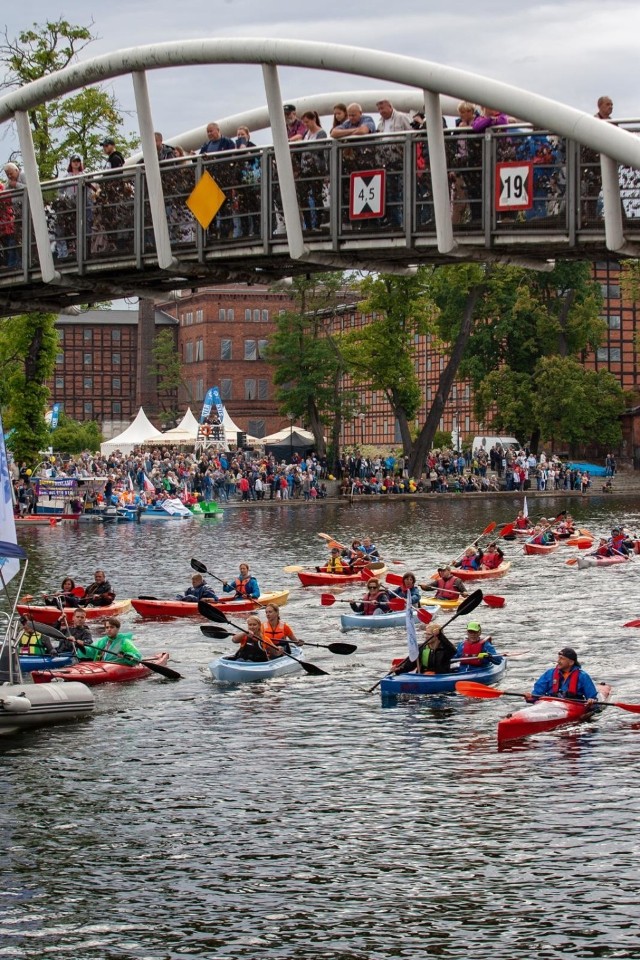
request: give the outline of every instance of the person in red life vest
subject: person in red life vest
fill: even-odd
[[[438,575],[435,584],[436,588],[435,599],[450,600],[455,600],[460,596],[466,594],[466,589],[463,582],[453,574],[449,565],[438,567]]]
[[[291,627],[285,622],[280,620],[280,610],[275,604],[269,603],[265,609],[267,623],[262,624],[262,637],[268,645],[266,649],[267,654],[270,659],[280,656],[284,653],[291,653],[290,643],[302,646],[302,641],[297,639]]]
[[[610,546],[608,542],[605,538],[600,538],[598,547],[593,553],[592,555],[603,557],[608,557],[612,555]]]
[[[555,541],[555,536],[549,528],[538,524],[534,529],[534,534],[529,542],[536,545],[552,545]]]
[[[541,697],[552,696],[576,700],[585,700],[592,705],[598,698],[598,692],[592,679],[581,667],[575,650],[570,647],[564,647],[558,653],[556,666],[546,671],[535,683],[531,693],[526,697],[530,703]]]
[[[387,613],[389,610],[389,597],[387,592],[382,588],[378,579],[374,577],[368,581],[366,594],[361,602],[352,601],[350,605],[354,612],[363,614],[368,616],[378,613]]]
[[[235,596],[230,599],[236,600],[257,599],[260,595],[260,590],[256,579],[249,574],[249,566],[246,562],[239,565],[239,576],[235,578],[232,582],[224,581],[222,590],[226,593],[235,592]]]
[[[460,642],[456,649],[456,657],[464,661],[460,665],[460,671],[474,670],[488,665],[489,662],[500,662],[501,658],[491,643],[491,638],[481,639],[481,624],[476,621],[472,621],[467,624],[467,634],[466,639]]]
[[[532,526],[531,522],[527,516],[525,516],[523,510],[520,510],[515,521],[515,525],[516,529],[523,530],[527,530]]]
[[[613,528],[611,535],[610,544],[612,555],[622,555],[627,556],[629,551],[628,546],[629,546],[624,533],[620,528]]]
[[[483,554],[481,550],[476,550],[476,548],[470,545],[465,551],[460,561],[454,565],[465,570],[475,570],[480,569],[482,562]]]
[[[343,562],[340,556],[340,548],[336,547],[332,547],[330,557],[325,566],[325,571],[329,573],[339,574],[349,572],[345,570]],[[322,570],[322,568],[318,567],[318,571]]]
[[[500,566],[504,559],[504,552],[498,547],[497,543],[493,542],[488,547],[483,555],[482,564],[482,569],[495,569]]]

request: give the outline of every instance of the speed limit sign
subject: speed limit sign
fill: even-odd
[[[533,204],[533,163],[504,162],[496,164],[495,193],[495,211],[517,211],[530,209]]]

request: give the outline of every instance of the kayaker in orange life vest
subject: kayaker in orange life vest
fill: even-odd
[[[472,621],[467,624],[467,636],[465,640],[460,642],[456,649],[456,658],[465,660],[460,665],[460,670],[473,670],[487,665],[489,662],[500,662],[500,656],[493,646],[489,638],[481,639],[481,624],[477,621]],[[495,661],[491,658],[498,658]]]
[[[590,705],[598,701],[598,692],[590,676],[581,668],[576,651],[570,647],[563,647],[558,653],[556,666],[546,671],[535,683],[531,693],[526,698],[528,702],[533,702],[540,697],[547,696],[556,696],[576,700],[586,700]]]
[[[437,589],[435,595],[435,599],[454,600],[458,597],[466,594],[466,589],[463,582],[453,574],[449,565],[442,567],[438,567],[438,576],[435,582]]]
[[[223,591],[226,593],[235,592],[233,599],[257,599],[260,595],[260,590],[256,579],[249,574],[249,566],[246,562],[239,565],[239,576],[234,579],[230,584],[227,580],[223,584]]]
[[[265,608],[266,618],[267,622],[262,624],[262,635],[265,641],[273,645],[273,650],[267,649],[267,654],[270,658],[281,655],[281,652],[274,648],[280,648],[287,653],[291,653],[290,644],[291,643],[301,646],[303,642],[297,639],[291,627],[286,623],[280,619],[280,611],[276,604],[269,603]]]

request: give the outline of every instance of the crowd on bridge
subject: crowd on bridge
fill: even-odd
[[[342,151],[342,210],[349,206],[349,175],[355,171],[383,168],[386,173],[386,204],[383,216],[347,224],[353,229],[359,226],[398,229],[404,227],[404,146],[399,134],[416,133],[413,155],[417,227],[433,228],[433,201],[424,111],[409,114],[397,110],[388,98],[377,102],[378,119],[364,112],[359,103],[336,103],[326,130],[316,110],[305,110],[299,118],[294,104],[288,102],[283,108],[304,230],[310,233],[329,229],[330,187],[328,141],[349,141]],[[447,132],[446,145],[451,213],[454,226],[481,226],[483,214],[483,143],[486,132],[497,132],[496,159],[500,161],[525,161],[533,164],[533,206],[517,215],[524,219],[559,217],[565,209],[566,171],[565,142],[560,138],[517,125],[519,121],[497,110],[462,101],[452,129],[442,120]],[[166,144],[161,133],[155,133],[157,156],[162,165],[163,187],[171,240],[175,243],[194,243],[196,223],[184,203],[196,183],[193,159],[202,156],[226,198],[209,229],[209,237],[235,239],[260,234],[262,159],[247,125],[238,126],[235,137],[224,136],[218,122],[209,122],[200,150],[187,152],[182,146]],[[47,212],[52,246],[59,261],[77,254],[77,212],[80,178],[86,179],[85,204],[86,257],[131,250],[134,225],[135,164],[124,177],[125,158],[112,136],[101,141],[105,161],[104,170],[86,178],[82,156],[73,154],[57,186],[48,192]],[[21,266],[24,173],[14,161],[5,165],[6,186],[0,182],[0,267],[15,269]],[[598,154],[584,148],[581,155],[580,189],[582,226],[602,217],[601,178]],[[285,231],[276,173],[271,231],[276,235]],[[596,117],[611,120],[613,105],[610,97],[600,97]],[[149,227],[149,243],[153,242],[149,208],[145,205],[145,227]],[[377,145],[375,134],[388,138]]]

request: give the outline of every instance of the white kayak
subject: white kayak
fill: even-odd
[[[238,660],[228,657],[219,657],[210,662],[209,669],[213,678],[219,682],[232,683],[255,682],[295,673],[301,672],[302,668],[295,660],[288,656],[283,656],[264,662],[256,662],[244,660]],[[302,649],[291,643],[291,652],[294,657],[302,658]]]
[[[406,610],[385,613],[378,611],[370,616],[360,613],[341,614],[341,628],[343,632],[354,629],[380,629],[405,626],[406,618]],[[440,612],[440,605],[422,606],[433,618]]]

